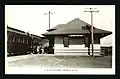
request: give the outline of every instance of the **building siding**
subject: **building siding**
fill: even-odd
[[[70,45],[83,45],[84,43],[84,38],[79,38],[73,37],[75,38],[69,38]]]
[[[63,36],[55,36],[54,41],[54,53],[57,55],[88,55],[88,47],[85,47],[84,40],[83,36],[82,38],[69,38],[69,47],[64,47],[63,42]],[[100,55],[100,44],[94,44],[94,49],[95,55]],[[91,51],[91,44],[90,46],[90,53]]]

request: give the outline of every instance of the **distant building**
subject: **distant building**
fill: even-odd
[[[101,43],[101,46],[108,46],[106,47],[112,46],[114,40],[112,38],[113,34],[110,35],[105,37],[104,37],[100,39]]]
[[[91,30],[91,25],[83,21],[78,18],[75,18],[75,19],[71,21],[66,24],[60,24],[55,27],[52,27],[54,28],[47,30],[49,31],[41,35],[47,36],[45,37],[49,39],[49,42],[50,46],[54,48],[54,54],[57,55],[74,55],[89,54],[89,53],[91,50],[91,32],[90,28]],[[100,39],[111,34],[112,34],[112,32],[96,28],[95,26],[94,29],[94,51],[97,56],[98,52],[100,55]]]

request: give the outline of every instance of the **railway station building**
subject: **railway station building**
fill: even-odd
[[[56,26],[51,29],[47,30],[47,32],[43,34],[41,35],[43,35],[47,38],[49,39],[49,44],[54,50],[54,54],[57,55],[79,55],[83,54],[86,55],[90,54],[91,50],[91,25],[83,21],[78,18],[76,18],[71,21],[65,24],[60,24]],[[105,30],[100,29],[93,26],[94,40],[94,45],[93,43],[94,49],[94,55],[100,55],[101,51],[100,52],[101,48],[100,39],[111,34],[112,34],[112,32]]]

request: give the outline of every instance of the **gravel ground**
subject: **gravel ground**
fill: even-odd
[[[36,66],[40,68],[112,68],[112,57],[110,56],[101,57],[97,57],[93,58],[89,56],[47,56],[37,55],[32,57],[19,60],[8,62],[8,67],[36,67]]]

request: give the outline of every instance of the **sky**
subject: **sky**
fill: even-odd
[[[80,18],[79,19],[84,21],[90,24],[91,24],[91,16],[89,12],[83,12],[87,9],[84,8],[98,8],[94,10],[99,10],[98,14],[97,12],[93,13],[93,25],[98,28],[105,30],[106,30],[114,32],[115,24],[115,6],[113,5],[5,5],[5,25],[11,27],[31,33],[36,35],[41,36],[41,34],[45,33],[48,28],[49,28],[49,17],[48,15],[44,15],[44,13],[48,13],[50,11],[55,14],[51,14],[50,23],[51,28],[54,27],[59,24],[64,24],[76,18]],[[110,35],[104,38],[100,39],[102,40],[101,43],[106,44],[112,44],[112,35]]]

